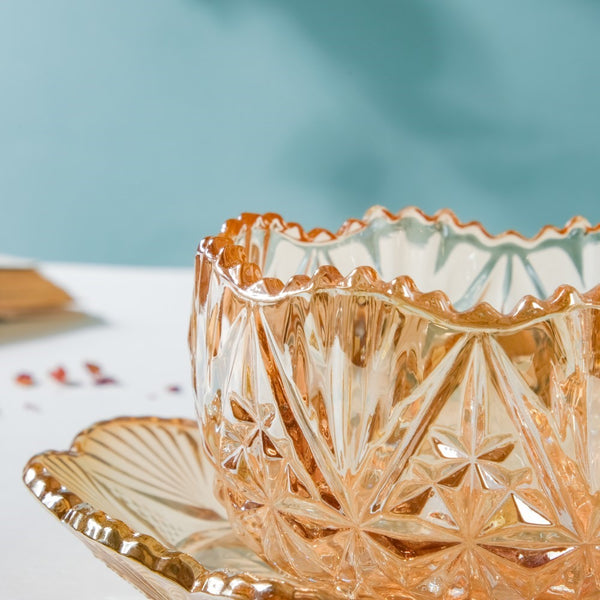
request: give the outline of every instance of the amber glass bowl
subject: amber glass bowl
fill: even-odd
[[[204,239],[197,254],[195,302],[190,334],[199,415],[206,451],[215,469],[217,495],[238,535],[271,565],[342,597],[401,599],[595,599],[600,597],[600,286],[600,229],[577,217],[561,230],[549,226],[529,240],[512,231],[493,238],[478,223],[462,224],[447,210],[430,218],[412,207],[394,215],[376,206],[361,220],[348,221],[336,234],[323,230],[306,231],[273,215],[244,215],[225,224],[220,235]]]

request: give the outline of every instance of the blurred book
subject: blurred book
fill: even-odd
[[[23,259],[0,255],[0,344],[31,339],[64,332],[85,326],[99,324],[101,320],[77,309],[73,304],[73,299],[67,292],[42,275],[33,262]]]
[[[0,254],[0,321],[11,320],[42,311],[65,309],[72,301],[71,296],[66,292],[39,273],[34,264],[26,260],[7,256]]]

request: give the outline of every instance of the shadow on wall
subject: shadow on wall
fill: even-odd
[[[392,189],[432,212],[449,200],[440,191],[450,188],[461,193],[461,187],[488,190],[496,198],[515,189],[526,191],[539,175],[531,165],[541,154],[535,150],[540,135],[532,124],[510,115],[501,104],[502,84],[494,74],[493,59],[486,55],[487,46],[476,27],[470,27],[461,14],[450,6],[405,0],[381,0],[376,7],[361,0],[333,0],[323,3],[288,0],[260,0],[270,10],[279,11],[292,20],[329,62],[356,87],[390,132],[392,155],[382,156],[380,140],[375,140],[365,124],[355,121],[345,131],[342,125],[325,122],[310,126],[282,158],[282,170],[303,183],[324,186],[343,199],[349,214],[359,215],[371,203],[395,204],[387,184],[395,171],[396,182]],[[211,5],[225,18],[246,8],[242,0],[229,0]],[[438,177],[438,166],[448,174],[440,176],[438,193],[428,193],[421,179]],[[426,165],[420,164],[424,152]]]
[[[600,147],[598,143],[600,86],[596,79],[598,42],[594,32],[600,20],[600,9],[588,2],[520,3],[516,0],[492,6],[468,0],[449,3],[408,0],[380,0],[376,5],[358,0],[331,0],[325,3],[299,0],[259,0],[270,11],[277,11],[291,21],[327,62],[353,86],[364,100],[353,121],[317,123],[307,129],[283,158],[282,170],[304,186],[317,185],[346,205],[348,214],[359,214],[369,204],[417,204],[429,212],[450,204],[462,218],[482,220],[493,232],[515,227],[529,235],[548,222],[561,225],[574,214],[583,214],[594,222],[599,221]],[[242,0],[221,1],[224,11],[249,10]],[[382,126],[378,129],[365,117],[365,106],[378,116]],[[346,118],[351,111],[346,105],[339,110]]]

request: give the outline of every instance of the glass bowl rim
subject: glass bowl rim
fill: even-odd
[[[418,219],[425,225],[448,226],[462,234],[474,234],[490,245],[517,244],[523,247],[532,247],[545,240],[566,238],[575,230],[580,230],[584,236],[600,232],[600,223],[593,225],[583,216],[573,216],[563,227],[544,225],[535,235],[528,237],[512,229],[493,235],[478,221],[462,222],[451,209],[444,208],[429,216],[416,206],[408,206],[394,213],[381,206],[371,206],[361,219],[348,218],[335,233],[323,228],[317,228],[307,231],[298,223],[285,221],[278,213],[242,213],[238,218],[226,220],[219,235],[205,237],[198,246],[196,257],[196,284],[203,273],[199,261],[205,258],[229,284],[238,297],[250,302],[276,303],[295,295],[333,289],[347,293],[368,293],[381,295],[406,307],[443,323],[449,323],[459,328],[504,329],[516,327],[585,305],[600,306],[600,283],[583,292],[568,284],[559,285],[548,298],[539,298],[533,295],[524,295],[508,313],[501,312],[485,301],[462,311],[455,308],[446,293],[439,289],[427,292],[421,291],[409,275],[400,275],[389,281],[384,281],[373,267],[359,265],[344,277],[334,265],[321,265],[310,275],[293,275],[286,283],[277,278],[263,276],[261,266],[250,261],[244,247],[235,242],[243,230],[275,231],[297,242],[315,244],[325,244],[335,242],[361,232],[379,218],[392,224],[408,218]]]

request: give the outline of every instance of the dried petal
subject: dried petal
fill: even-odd
[[[35,385],[35,381],[32,375],[28,373],[23,372],[16,375],[15,380],[16,383],[23,386],[31,386]]]
[[[63,384],[67,384],[67,374],[64,368],[60,366],[50,372],[50,377],[59,383]]]
[[[101,369],[99,365],[93,363],[87,362],[84,365],[88,372],[94,376],[96,376],[100,375],[101,371]]]
[[[94,383],[96,385],[116,385],[117,383],[116,379],[106,376],[99,376],[101,377],[96,377]]]

